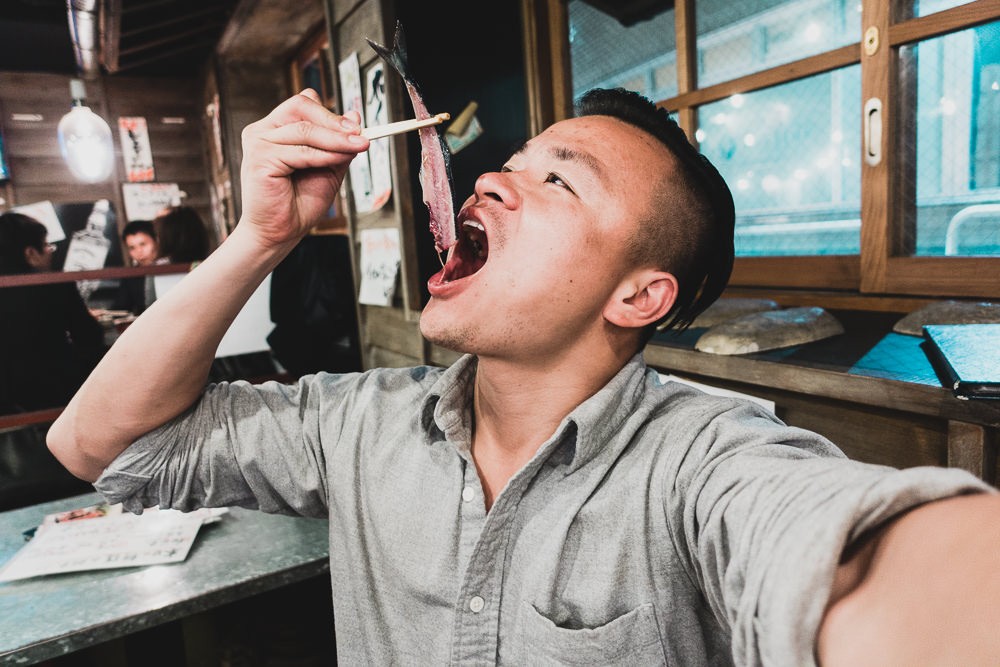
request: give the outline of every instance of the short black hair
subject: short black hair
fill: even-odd
[[[675,185],[662,195],[670,204],[640,223],[632,254],[633,259],[661,264],[657,268],[673,273],[679,283],[677,299],[667,314],[644,331],[643,345],[659,328],[683,330],[723,293],[733,269],[735,211],[731,191],[719,172],[705,156],[701,154],[666,110],[638,93],[622,88],[595,88],[584,93],[576,103],[575,116],[604,115],[613,117],[635,126],[659,140],[674,157],[679,168]]]
[[[129,221],[123,229],[121,235],[123,239],[136,234],[145,234],[155,240],[157,237],[152,221],[141,219]]]
[[[31,272],[32,268],[25,257],[24,251],[30,247],[40,251],[44,251],[47,235],[47,229],[44,224],[30,216],[15,212],[6,212],[0,215],[0,274],[7,275]]]
[[[159,253],[160,257],[167,257],[171,263],[189,263],[205,259],[210,251],[210,241],[208,229],[200,216],[195,209],[189,206],[174,206],[158,215],[154,220],[154,226],[158,231]]]

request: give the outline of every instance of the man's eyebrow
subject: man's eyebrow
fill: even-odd
[[[591,171],[601,181],[606,184],[608,180],[607,173],[602,164],[598,159],[589,153],[565,147],[553,147],[549,149],[549,154],[557,160],[571,162],[582,165]],[[512,157],[526,153],[530,143],[526,141],[522,144],[513,152]]]
[[[549,152],[557,160],[570,162],[581,165],[591,171],[603,183],[608,183],[607,174],[601,162],[591,154],[586,152],[564,147],[552,147]]]

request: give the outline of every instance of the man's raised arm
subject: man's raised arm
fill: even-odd
[[[48,446],[65,467],[79,477],[93,482],[116,456],[140,436],[181,413],[197,399],[204,387],[218,344],[251,294],[330,206],[352,159],[370,144],[360,133],[356,115],[345,119],[326,110],[309,89],[283,102],[265,118],[248,126],[243,133],[244,158],[241,166],[242,214],[236,229],[208,258],[128,326],[47,433]]]
[[[875,536],[841,565],[818,637],[816,658],[825,667],[880,667],[886,665],[1000,665],[1000,503],[1000,494],[993,493],[951,498],[928,503],[910,511],[878,530]]]

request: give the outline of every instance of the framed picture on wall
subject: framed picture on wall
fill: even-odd
[[[325,106],[333,111],[337,111],[337,98],[331,64],[332,62],[330,45],[324,24],[314,31],[310,37],[304,41],[301,47],[295,54],[290,64],[289,70],[292,87],[290,94],[308,87],[316,90]]]

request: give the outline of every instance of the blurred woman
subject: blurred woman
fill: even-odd
[[[206,258],[210,251],[210,239],[208,229],[199,215],[191,206],[174,206],[160,213],[153,222],[159,244],[159,258],[170,263],[184,263],[197,262]]]
[[[0,407],[5,412],[17,412],[60,406],[66,403],[106,351],[103,328],[90,313],[73,281],[38,285],[26,285],[0,288],[0,377]],[[33,218],[19,213],[0,213],[0,276],[51,271],[54,245],[47,242],[45,226]]]

